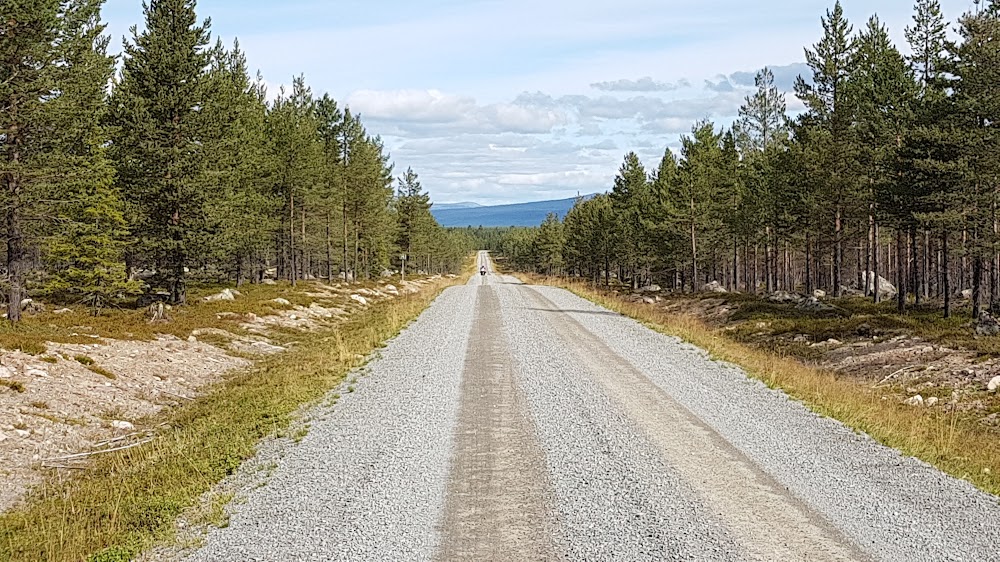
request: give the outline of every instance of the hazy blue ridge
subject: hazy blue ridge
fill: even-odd
[[[554,212],[561,218],[572,208],[578,198],[565,199],[493,206],[465,207],[455,208],[455,204],[435,205],[430,210],[438,222],[445,227],[465,227],[470,226],[497,227],[520,226],[538,226],[543,222],[548,214]]]

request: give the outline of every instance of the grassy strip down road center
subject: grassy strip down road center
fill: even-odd
[[[884,399],[880,392],[866,384],[803,364],[798,360],[748,346],[729,339],[724,333],[710,328],[694,316],[673,314],[645,304],[629,302],[583,283],[527,275],[525,280],[565,288],[586,299],[639,321],[664,334],[675,336],[707,351],[712,358],[740,366],[750,375],[798,400],[817,413],[834,418],[854,429],[865,433],[880,442],[933,465],[953,476],[964,479],[992,494],[1000,495],[1000,442],[995,431],[981,425],[973,418],[949,408],[923,408],[904,405],[893,399]]]
[[[168,426],[149,444],[95,458],[92,467],[66,479],[53,478],[31,494],[25,504],[0,516],[0,560],[127,561],[157,541],[170,537],[175,519],[184,509],[196,504],[200,496],[254,454],[258,441],[287,427],[300,407],[320,399],[366,356],[419,315],[445,287],[462,281],[465,276],[429,284],[419,293],[377,303],[333,329],[305,335],[288,351],[262,360],[249,369],[226,377],[222,382],[191,403],[164,414]]]

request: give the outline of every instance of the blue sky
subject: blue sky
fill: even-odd
[[[705,117],[728,126],[753,83],[746,78],[764,65],[775,68],[782,86],[803,70],[803,49],[821,36],[820,19],[834,1],[798,0],[747,1],[723,0],[482,0],[282,1],[200,0],[199,16],[211,18],[213,35],[229,43],[238,37],[253,69],[260,69],[272,92],[302,73],[316,93],[327,92],[362,115],[370,132],[383,136],[395,162],[397,175],[412,165],[434,201],[495,204],[565,197],[608,190],[625,151],[634,150],[652,168],[667,147],[675,148],[694,122]],[[911,22],[911,0],[845,0],[845,12],[857,30],[876,12],[904,51],[903,28]],[[132,24],[143,25],[140,0],[108,0],[103,11],[116,48]],[[945,16],[952,21],[972,6],[971,0],[941,0]],[[793,112],[800,104],[789,94],[788,106]]]

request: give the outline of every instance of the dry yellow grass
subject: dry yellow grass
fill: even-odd
[[[253,454],[259,440],[286,428],[300,407],[320,399],[370,352],[397,333],[414,318],[447,286],[460,282],[462,278],[437,280],[417,294],[375,304],[335,329],[300,336],[299,343],[286,353],[264,359],[252,368],[230,376],[195,401],[142,425],[168,424],[150,444],[95,458],[91,468],[73,477],[54,477],[30,494],[26,504],[0,516],[0,561],[78,561],[107,562],[131,560],[155,541],[171,537],[176,516]],[[189,310],[172,330],[183,333],[202,320],[215,323],[214,308],[208,303],[203,310]],[[269,289],[262,288],[251,302],[267,299]],[[134,326],[141,329],[144,323],[136,320]]]
[[[946,408],[917,408],[900,404],[894,398],[884,399],[882,394],[863,383],[806,365],[793,358],[781,356],[736,342],[692,316],[671,314],[652,306],[630,302],[585,284],[528,275],[530,281],[562,287],[609,309],[633,318],[660,332],[678,337],[706,350],[713,358],[741,366],[747,373],[774,388],[780,389],[818,413],[834,418],[854,429],[865,433],[882,443],[927,462],[956,477],[964,479],[989,493],[1000,494],[1000,441],[996,433],[970,417]]]

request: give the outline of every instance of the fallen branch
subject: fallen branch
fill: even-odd
[[[162,390],[159,390],[160,393],[165,394],[186,400],[190,401],[194,401],[196,399],[185,396],[178,394],[177,394],[164,390],[160,389]]]
[[[902,368],[892,373],[884,378],[871,388],[879,388],[892,379],[902,374],[909,372],[915,371],[919,369],[926,368],[922,365],[911,365]]]
[[[151,437],[131,444],[113,448],[94,451],[47,459],[43,459],[42,463],[78,460],[101,454],[120,451],[136,447],[148,443],[154,439],[154,437]]]

